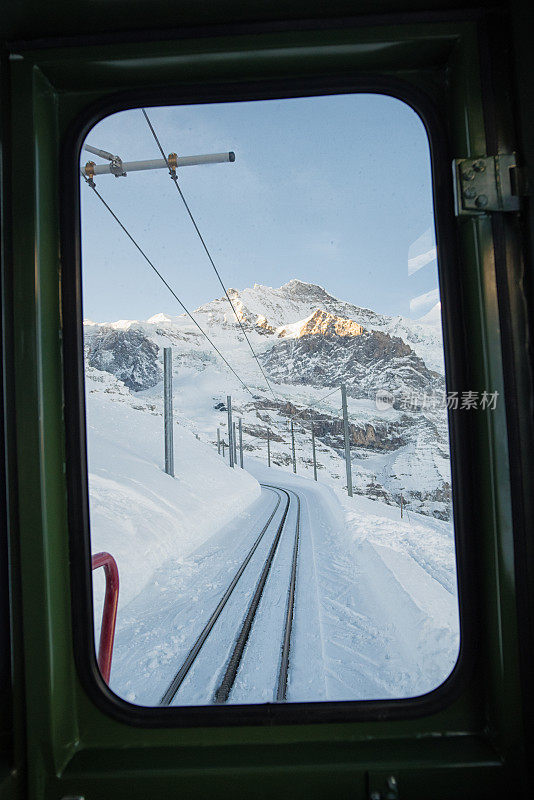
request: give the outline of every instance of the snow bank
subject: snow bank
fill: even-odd
[[[367,540],[375,547],[388,548],[406,556],[417,563],[432,579],[436,581],[451,595],[455,597],[457,593],[455,548],[453,523],[437,519],[411,511],[404,510],[403,519],[400,518],[400,509],[379,501],[375,501],[359,496],[351,498],[337,489],[336,494],[344,509],[347,524],[355,541]]]
[[[197,440],[194,435],[175,424],[174,433],[175,459],[175,479],[163,472],[163,418],[156,404],[131,394],[121,382],[109,374],[88,368],[86,379],[91,541],[92,552],[109,551],[117,561],[120,579],[119,611],[148,584],[156,570],[170,558],[183,557],[200,545],[260,496],[259,483],[244,470],[231,470],[212,447]],[[103,571],[99,570],[94,574],[95,622],[99,627],[104,589]]]
[[[459,621],[453,524],[410,511],[400,517],[400,510],[383,502],[358,496],[349,498],[344,491],[274,468],[270,469],[249,459],[245,464],[259,479],[298,490],[302,503],[302,543],[297,581],[297,607],[306,608],[305,620],[296,615],[294,632],[296,648],[293,700],[366,700],[417,696],[436,689],[453,670],[459,653]],[[324,675],[324,689],[312,682],[308,674],[312,663],[317,676]],[[313,566],[307,566],[306,538],[311,545]],[[312,583],[316,586],[316,620],[313,616]]]
[[[438,687],[454,669],[459,653],[459,617],[454,532],[453,524],[409,511],[400,518],[400,510],[381,502],[360,497],[350,498],[336,490],[345,512],[346,522],[356,549],[356,560],[365,565],[366,576],[375,594],[373,617],[380,629],[392,629],[397,647],[390,645],[387,668],[383,674],[394,697],[409,697],[426,693]]]

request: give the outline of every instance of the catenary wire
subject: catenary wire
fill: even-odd
[[[303,413],[318,405],[326,399],[331,396],[338,391],[339,391],[339,386],[313,403],[304,408],[299,412],[290,418],[295,419]]]
[[[96,195],[137,249],[149,265],[179,304],[187,315],[227,366],[252,397],[255,397],[252,391],[240,377],[208,335],[194,318],[169,284],[124,225],[110,207],[95,187],[94,182],[81,173],[82,176],[86,182],[93,190]]]
[[[256,361],[261,372],[272,395],[276,400],[276,396],[269,380],[248,337],[241,320],[223,282],[219,272],[187,202],[178,182],[176,171],[171,168],[167,157],[164,152],[154,128],[144,108],[141,109],[150,130],[169,171],[169,174],[174,183],[194,227],[208,258],[234,314],[253,356]]]

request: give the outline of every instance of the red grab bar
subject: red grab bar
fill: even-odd
[[[113,649],[119,590],[119,575],[117,565],[113,557],[108,552],[102,552],[92,556],[92,570],[103,567],[105,572],[106,586],[99,646],[98,665],[104,681],[109,684]]]

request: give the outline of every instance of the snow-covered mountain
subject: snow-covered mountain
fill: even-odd
[[[443,352],[440,326],[434,317],[431,324],[418,323],[399,316],[382,315],[335,298],[322,287],[293,279],[277,289],[256,284],[241,291],[230,289],[229,293],[242,320],[250,325],[265,329],[274,328],[279,335],[287,323],[307,319],[319,309],[338,317],[355,321],[368,330],[380,331],[402,338],[424,360],[428,367],[443,373]],[[196,312],[213,323],[234,325],[235,319],[225,297],[201,306]]]
[[[298,472],[311,475],[311,424],[315,431],[320,481],[340,486],[345,484],[340,384],[346,384],[348,398],[354,491],[398,505],[401,495],[410,508],[448,520],[451,514],[447,419],[443,408],[426,407],[425,398],[435,398],[445,391],[441,331],[434,316],[431,324],[382,315],[334,298],[320,286],[293,280],[278,289],[257,285],[240,291],[228,290],[238,314],[272,388],[271,393],[225,297],[204,304],[193,315],[235,370],[243,384],[228,369],[196,326],[184,315],[172,317],[159,313],[147,320],[85,324],[86,357],[89,368],[110,373],[161,414],[162,347],[172,346],[176,418],[203,441],[215,444],[217,427],[226,439],[226,395],[231,394],[235,415],[243,420],[244,449],[250,454],[265,458],[267,433],[269,428],[273,463],[291,466],[291,446],[288,424],[293,416]],[[393,394],[393,407],[378,408],[374,398],[380,390]]]

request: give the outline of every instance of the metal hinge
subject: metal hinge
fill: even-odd
[[[520,197],[526,194],[527,190],[524,173],[518,166],[516,154],[506,154],[494,156],[483,156],[475,158],[462,158],[453,160],[456,215],[460,216],[496,212],[512,212],[520,210]]]

